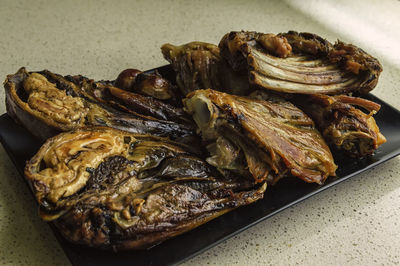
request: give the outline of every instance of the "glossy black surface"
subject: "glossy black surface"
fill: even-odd
[[[164,242],[148,250],[142,251],[127,251],[115,253],[111,251],[98,250],[75,245],[68,242],[62,238],[52,224],[49,224],[69,259],[75,265],[161,265],[178,263],[188,259],[214,246],[224,240],[289,207],[332,186],[368,169],[400,154],[400,112],[374,96],[370,94],[365,97],[382,105],[381,110],[374,116],[383,134],[387,139],[387,143],[381,146],[373,156],[359,160],[350,159],[334,153],[335,162],[339,167],[335,178],[330,177],[323,186],[305,183],[298,179],[292,178],[283,179],[276,185],[267,189],[264,199],[251,205],[239,208],[189,232]],[[22,127],[16,124],[7,114],[0,115],[0,140],[22,177],[25,163],[39,148],[41,143]],[[157,70],[165,77],[172,77],[174,73],[168,65]]]

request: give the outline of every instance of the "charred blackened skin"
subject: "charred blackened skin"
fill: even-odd
[[[111,86],[109,82],[96,82],[81,76],[71,76],[67,78],[49,71],[33,72],[28,72],[22,67],[16,74],[8,76],[4,84],[6,91],[6,106],[8,114],[24,126],[33,134],[42,139],[46,139],[60,132],[88,126],[101,125],[120,129],[135,133],[150,134],[161,136],[168,136],[174,139],[180,139],[184,142],[195,138],[193,121],[181,109],[145,96],[124,91],[115,87]],[[125,103],[136,103],[131,106]]]
[[[167,239],[192,229],[239,206],[246,205],[262,198],[266,187],[265,183],[257,184],[238,176],[227,178],[223,177],[204,161],[194,155],[180,144],[165,138],[146,135],[133,134],[105,127],[79,129],[58,135],[48,140],[27,164],[25,170],[25,175],[32,188],[40,207],[40,215],[44,220],[53,221],[64,237],[71,242],[99,248],[126,249],[141,249],[153,246]]]
[[[228,63],[235,72],[248,74],[248,79],[251,85],[268,90],[287,93],[316,94],[338,94],[352,92],[364,94],[370,91],[376,86],[382,67],[378,60],[356,46],[338,41],[334,44],[314,34],[308,33],[299,33],[291,31],[277,35],[243,31],[241,32],[230,32],[223,37],[219,44],[221,55]]]
[[[124,171],[129,164],[133,164],[135,162],[129,160],[122,156],[111,156],[99,165],[96,169],[90,167],[90,171],[86,170],[91,174],[86,186],[86,189],[105,189],[107,185],[103,185],[102,183],[111,184],[114,180],[114,176],[120,172]]]

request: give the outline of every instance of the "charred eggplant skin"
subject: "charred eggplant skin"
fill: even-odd
[[[60,132],[68,131],[77,128],[89,126],[107,126],[136,133],[149,134],[178,138],[195,137],[193,130],[194,126],[188,117],[185,118],[184,112],[177,108],[148,97],[127,92],[119,93],[119,89],[107,83],[101,82],[96,83],[82,76],[68,76],[64,77],[46,70],[39,72],[28,72],[25,68],[21,68],[15,75],[8,75],[4,83],[6,95],[6,106],[8,114],[24,126],[34,135],[40,139],[44,140]],[[145,112],[140,114],[119,103],[113,98],[102,98],[104,90],[111,91],[119,97],[119,101],[139,104]],[[176,122],[168,120],[176,118]],[[99,91],[101,95],[96,95]]]
[[[134,134],[106,127],[91,127],[60,134],[46,141],[39,151],[26,165],[25,174],[39,204],[40,216],[47,221],[53,221],[64,237],[72,242],[98,248],[127,249],[142,249],[150,247],[202,224],[240,206],[246,205],[262,198],[266,187],[265,183],[256,186],[251,182],[240,177],[224,178],[204,161],[195,156],[184,146],[167,138],[146,135]]]

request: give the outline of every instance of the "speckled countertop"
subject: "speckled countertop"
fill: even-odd
[[[290,30],[314,32],[332,41],[338,38],[356,44],[380,59],[384,68],[379,84],[373,93],[397,108],[400,108],[399,86],[400,82],[400,1],[391,0],[371,1],[156,1],[29,1],[1,0],[0,17],[0,78],[4,79],[6,74],[13,73],[21,66],[25,66],[30,70],[41,70],[45,68],[61,74],[81,74],[96,79],[113,79],[122,70],[129,67],[147,69],[166,64],[158,48],[165,42],[179,44],[195,40],[218,43],[223,34],[232,30],[252,30],[275,33]],[[191,265],[221,264],[255,265],[276,264],[335,265],[400,264],[400,157],[394,159],[355,177],[290,208],[201,254],[185,263]],[[36,206],[25,183],[15,170],[4,149],[0,146],[0,265],[68,265],[69,262],[46,224],[38,218]],[[5,112],[4,91],[0,89],[0,114]]]

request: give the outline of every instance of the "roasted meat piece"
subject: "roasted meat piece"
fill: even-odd
[[[274,183],[284,176],[291,175],[298,177],[308,182],[323,183],[328,176],[335,175],[336,168],[330,151],[319,133],[314,127],[313,121],[299,109],[289,102],[277,96],[268,100],[259,100],[252,98],[240,96],[235,96],[209,89],[192,92],[184,101],[185,108],[193,117],[211,154],[207,161],[225,174],[232,172],[249,178],[259,182],[266,180],[270,183]]]
[[[235,73],[221,57],[219,49],[217,45],[201,42],[192,42],[180,46],[176,46],[171,44],[164,44],[161,48],[164,58],[170,62],[176,74],[176,82],[181,91],[185,95],[192,91],[209,88],[237,95],[246,95],[249,91],[249,84],[246,75]]]
[[[53,221],[63,235],[70,241],[94,247],[121,249],[136,249],[149,247],[174,236],[194,228],[237,207],[248,204],[262,198],[266,187],[265,183],[254,187],[254,183],[242,178],[223,178],[205,162],[188,151],[188,146],[160,137],[134,134],[104,127],[79,129],[58,135],[46,141],[35,156],[26,164],[25,175],[29,182],[39,204],[41,217],[47,221]]]
[[[299,33],[291,31],[277,35],[243,31],[241,32],[230,32],[223,37],[219,45],[222,57],[227,61],[234,71],[241,73],[248,73],[249,82],[253,85],[270,90],[289,93],[313,94],[317,93],[328,94],[335,94],[351,92],[367,93],[376,86],[382,67],[377,60],[356,46],[339,41],[334,45],[317,35],[309,33]]]
[[[4,84],[6,91],[6,105],[8,114],[23,125],[33,134],[42,139],[46,139],[60,132],[93,125],[107,126],[124,130],[134,133],[142,133],[163,136],[169,136],[174,139],[190,137],[194,134],[193,130],[194,126],[190,118],[180,109],[145,96],[128,92],[112,86],[106,82],[95,82],[81,76],[65,77],[47,71],[37,72],[28,72],[22,67],[16,74],[8,76]]]
[[[316,94],[307,96],[298,96],[293,98],[293,102],[311,117],[327,142],[335,148],[344,152],[353,157],[361,157],[372,154],[380,145],[386,142],[385,137],[381,134],[373,116],[380,108],[380,105],[368,100],[361,98],[352,97],[344,95],[331,96]],[[370,112],[367,114],[354,106],[359,106]]]

